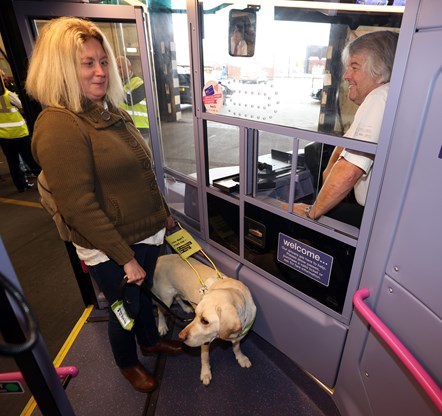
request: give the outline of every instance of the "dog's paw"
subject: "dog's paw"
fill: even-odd
[[[211,371],[210,370],[206,371],[202,370],[200,375],[200,379],[205,386],[206,384],[206,386],[210,384],[212,377]]]
[[[248,357],[244,355],[237,357],[237,361],[242,368],[249,368],[253,365],[252,364]]]

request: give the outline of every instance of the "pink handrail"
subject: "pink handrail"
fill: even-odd
[[[10,382],[14,381],[25,382],[24,378],[21,372],[11,372],[7,373],[0,373],[0,383]],[[60,379],[64,379],[66,376],[70,376],[75,377],[78,375],[79,371],[77,367],[71,366],[61,367],[55,369],[57,374]]]
[[[415,358],[401,342],[388,328],[379,318],[363,301],[363,300],[371,295],[367,288],[362,288],[355,292],[353,299],[353,303],[355,307],[397,356],[408,369],[418,382],[442,414],[442,391],[431,377]]]

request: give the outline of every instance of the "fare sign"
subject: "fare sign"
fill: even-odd
[[[333,257],[306,244],[282,233],[279,233],[278,244],[278,250],[277,257],[278,261],[288,266],[310,278],[328,287],[330,281],[330,277],[333,261]]]

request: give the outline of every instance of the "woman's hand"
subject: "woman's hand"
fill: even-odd
[[[125,273],[127,277],[127,282],[129,283],[133,283],[139,286],[143,283],[146,275],[146,271],[141,267],[135,258],[131,260],[123,266]]]
[[[174,227],[175,226],[175,222],[172,216],[168,216],[166,219],[165,224],[166,229],[169,229]]]

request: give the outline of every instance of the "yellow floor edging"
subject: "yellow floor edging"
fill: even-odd
[[[89,305],[85,310],[82,315],[79,319],[68,337],[53,362],[54,367],[58,368],[67,354],[81,330],[91,313],[94,308],[94,305]],[[29,401],[23,410],[20,416],[30,416],[34,411],[37,405],[34,397],[31,397]]]
[[[322,382],[317,378],[310,373],[306,371],[307,374],[321,387],[331,396],[334,394],[334,388],[329,387]]]
[[[68,352],[81,330],[91,313],[94,307],[95,306],[91,305],[86,308],[82,315],[75,326],[54,360],[54,365],[56,368],[60,366],[63,360],[66,356]]]
[[[19,200],[7,198],[0,197],[0,202],[9,204],[26,206],[30,207],[39,208],[43,208],[39,202],[32,202]]]

